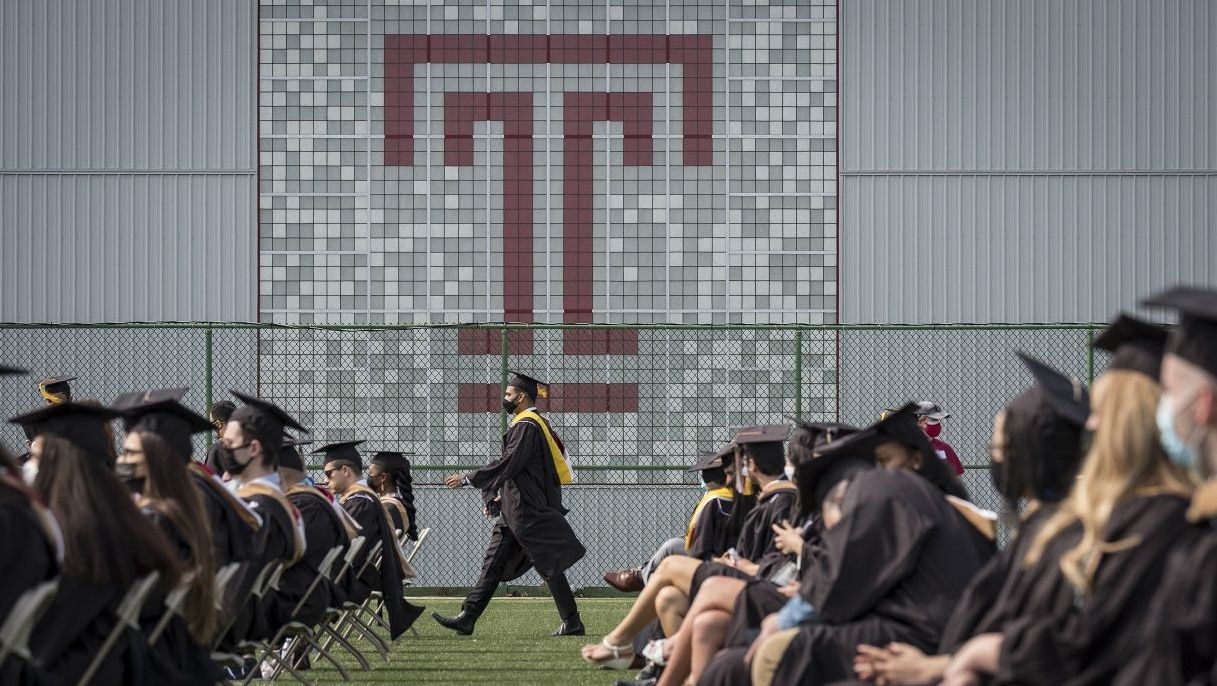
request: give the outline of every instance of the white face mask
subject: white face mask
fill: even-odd
[[[36,459],[30,459],[21,465],[21,470],[23,479],[27,484],[32,486],[38,473],[38,464]]]
[[[788,480],[793,480],[795,475],[795,467],[787,462],[784,469],[784,472]]]

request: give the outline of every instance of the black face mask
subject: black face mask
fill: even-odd
[[[136,475],[139,465],[130,463],[116,463],[114,469],[116,477],[124,484],[131,493],[136,494],[142,494],[146,488],[146,477]]]
[[[996,491],[1008,502],[1016,502],[1021,494],[1012,494],[1010,491],[1012,486],[1009,480],[1005,463],[998,463],[990,460],[989,467],[989,471],[992,483]]]
[[[514,414],[516,410],[517,404],[516,402],[509,399],[504,399],[502,402],[502,406],[504,410],[510,413]]]
[[[219,464],[224,471],[234,476],[238,475],[244,471],[252,460],[242,463],[238,461],[233,450],[227,448],[221,445],[217,456]],[[249,448],[247,444],[236,450],[243,450]]]

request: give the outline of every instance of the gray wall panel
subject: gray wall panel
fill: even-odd
[[[1043,322],[1103,321],[1156,288],[1180,281],[1217,283],[1213,211],[1217,208],[1217,130],[1211,120],[1217,95],[1211,76],[1217,69],[1217,9],[1201,0],[1027,1],[921,0],[914,2],[859,0],[842,4],[841,321],[846,323]]]
[[[0,226],[4,227],[6,250],[0,252],[0,322],[97,322],[178,320],[215,321],[249,321],[255,319],[255,224],[251,209],[256,201],[253,177],[246,175],[59,175],[0,175]]]

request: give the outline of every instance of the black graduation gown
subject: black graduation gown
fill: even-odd
[[[335,546],[341,546],[344,551],[349,544],[349,539],[338,515],[329,501],[321,493],[288,492],[288,498],[300,513],[305,533],[306,549],[301,559],[285,570],[280,583],[280,601],[275,610],[278,614],[272,618],[271,623],[285,624],[293,619],[289,614],[320,573],[320,562]],[[340,606],[346,595],[326,578],[313,591],[295,619],[313,625],[321,620],[327,608]]]
[[[510,426],[503,438],[503,454],[499,460],[466,475],[471,485],[482,490],[485,499],[493,500],[493,494],[499,494],[502,521],[519,544],[527,558],[542,576],[547,578],[563,572],[583,557],[586,551],[564,516],[568,511],[562,504],[561,489],[556,469],[540,428],[527,419]],[[517,577],[527,571],[528,566],[524,562],[514,565]]]
[[[1136,686],[1150,683],[1172,686],[1217,684],[1217,482],[1211,482],[1196,492],[1188,515],[1193,525],[1170,552],[1162,581],[1151,602],[1149,620],[1144,623],[1135,654],[1121,671],[1115,682],[1119,686]]]
[[[23,494],[0,483],[0,617],[7,617],[13,606],[21,595],[38,585],[55,577],[58,571],[55,551],[31,504]]]
[[[236,509],[229,496],[221,492],[224,487],[217,479],[203,472],[197,467],[193,467],[189,470],[193,482],[200,492],[213,538],[213,555],[217,569],[233,562],[247,561],[254,557],[254,542],[256,527],[248,523]]]
[[[770,554],[783,557],[773,544],[774,538],[773,525],[794,518],[797,505],[797,489],[780,486],[762,494],[754,508],[745,516],[735,548],[739,557],[760,564]],[[748,580],[752,576],[736,568],[708,560],[697,567],[690,584],[690,601],[694,598],[705,580],[714,576],[726,576]],[[773,483],[789,485],[788,481],[783,480]],[[771,558],[766,565],[766,569],[773,567]]]
[[[1028,590],[1021,614],[1003,627],[1004,639],[995,684],[1109,684],[1138,645],[1140,632],[1149,617],[1153,592],[1160,586],[1169,550],[1187,530],[1185,516],[1187,501],[1182,497],[1165,494],[1135,497],[1117,505],[1113,511],[1105,540],[1113,542],[1139,536],[1140,544],[1128,550],[1104,555],[1096,572],[1089,597],[1078,595],[1059,571],[1060,556],[1081,538],[1081,526],[1075,525],[1056,537],[1048,546],[1042,559],[1028,571]]]
[[[361,492],[346,495],[342,500],[342,505],[361,527],[361,532],[367,541],[363,551],[369,551],[378,540],[382,545],[382,561],[378,570],[374,565],[369,565],[363,576],[363,582],[382,593],[389,621],[391,638],[395,639],[410,627],[405,601],[402,596],[402,573],[399,559],[395,551],[397,544],[395,533],[389,530],[387,515],[377,496],[369,492]],[[353,565],[352,573],[356,573],[367,557],[366,553],[361,553]]]
[[[254,537],[253,546],[254,555],[249,566],[243,569],[238,584],[238,597],[245,597],[263,568],[268,564],[275,561],[291,562],[295,556],[295,525],[291,514],[272,496],[256,494],[244,499],[262,519],[262,525]],[[259,604],[247,602],[240,612],[223,647],[229,647],[244,638],[269,640],[281,625],[273,625],[268,611],[276,614],[276,619],[281,618],[282,612],[273,607],[281,601],[272,593],[267,593]]]
[[[817,611],[817,621],[802,626],[778,666],[774,683],[822,684],[853,677],[852,660],[858,644],[882,645],[891,641],[902,641],[931,652],[936,646],[941,632],[964,587],[987,561],[974,542],[974,528],[948,504],[939,490],[918,475],[904,471],[873,470],[854,476],[842,504],[843,518],[836,526],[823,532],[823,554],[812,557],[799,592]]]
[[[154,646],[149,649],[150,673],[155,683],[187,685],[210,686],[222,680],[225,674],[211,661],[209,649],[196,643],[183,618],[178,616],[170,620]],[[185,564],[191,553],[190,543],[172,521],[159,510],[146,506],[140,510],[156,524]],[[141,610],[139,634],[144,642],[165,613],[165,593],[153,593],[146,602]]]
[[[692,540],[686,551],[686,555],[703,560],[708,560],[723,554],[734,544],[727,526],[732,510],[733,501],[723,498],[714,498],[703,507],[694,525]]]
[[[115,611],[127,589],[114,584],[98,586],[70,576],[61,575],[58,592],[29,639],[33,660],[24,667],[23,683],[72,685],[79,680],[117,622]],[[145,637],[141,633],[125,630],[92,679],[94,684],[154,684]]]
[[[1021,583],[1019,566],[1039,529],[1055,510],[1055,506],[1041,506],[1020,523],[1017,534],[1010,539],[1002,550],[992,557],[965,589],[940,638],[937,654],[953,654],[973,637],[985,633],[1000,632],[1005,622],[1018,615],[1021,609],[1017,604],[1021,598],[1015,591],[1015,586]]]

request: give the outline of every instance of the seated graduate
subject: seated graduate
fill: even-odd
[[[659,684],[683,684],[686,680],[697,682],[710,661],[723,646],[747,648],[756,636],[763,618],[779,610],[798,590],[800,570],[805,560],[818,553],[819,512],[812,506],[812,493],[803,486],[797,472],[810,459],[813,452],[857,431],[854,427],[837,423],[795,421],[796,427],[789,444],[786,472],[799,489],[799,527],[784,521],[774,525],[776,552],[768,555],[761,562],[761,573],[749,579],[721,576],[709,578],[703,583],[678,632],[663,644],[664,664],[652,664],[639,675],[636,683],[647,683],[648,679],[659,675]]]
[[[922,476],[903,469],[875,469],[878,453],[893,444],[891,417],[869,429],[829,444],[798,475],[812,491],[823,518],[822,551],[806,561],[799,592],[780,612],[766,619],[749,655],[753,683],[767,685],[771,683],[823,684],[850,677],[856,645],[904,641],[926,649],[935,646],[947,618],[964,587],[991,555],[975,543],[975,526],[963,517],[941,489]],[[897,413],[896,424],[902,435],[906,421],[916,431],[910,404]],[[745,664],[736,658],[729,666],[716,659],[713,666],[737,669]],[[931,455],[932,463],[946,466]]]
[[[1037,530],[1021,562],[1008,599],[1019,613],[996,631],[975,636],[955,652],[945,672],[946,681],[957,683],[992,677],[997,683],[1110,683],[1122,663],[1139,642],[1139,630],[1148,618],[1149,606],[1145,601],[1160,584],[1167,552],[1185,531],[1185,515],[1192,486],[1185,474],[1168,460],[1159,443],[1155,420],[1161,388],[1151,375],[1128,368],[1111,368],[1097,379],[1091,395],[1092,413],[1087,426],[1093,430],[1093,440],[1070,494]]]
[[[182,608],[182,617],[171,620],[150,651],[156,680],[161,683],[189,684],[214,684],[224,676],[209,658],[216,627],[213,544],[201,497],[186,468],[192,448],[191,434],[210,430],[210,423],[179,403],[187,389],[167,389],[125,394],[114,401],[113,408],[123,413],[126,432],[115,468],[116,474],[132,494],[142,513],[153,521],[173,547],[179,558],[189,590]],[[145,605],[140,625],[150,630],[166,611],[160,597]]]
[[[223,468],[219,460],[219,455],[223,447],[223,434],[227,424],[237,406],[232,401],[225,399],[214,402],[208,410],[208,418],[215,432],[215,441],[209,448],[204,461],[205,466],[213,474],[219,475],[223,473]]]
[[[139,512],[126,488],[118,481],[107,461],[110,436],[106,424],[119,413],[99,406],[64,402],[10,420],[31,427],[35,435],[31,448],[40,466],[33,488],[48,505],[60,525],[65,546],[58,593],[31,636],[32,661],[25,665],[25,678],[35,682],[76,682],[84,673],[118,620],[115,611],[123,596],[138,579],[153,572],[159,572],[158,594],[166,593],[178,584],[181,565],[164,535]],[[91,683],[120,684],[151,683],[154,679],[148,660],[145,636],[126,630],[113,650],[107,656]]]
[[[1160,440],[1171,461],[1204,480],[1194,493],[1187,514],[1189,529],[1168,555],[1164,576],[1149,605],[1149,620],[1144,622],[1132,656],[1126,658],[1115,683],[1124,686],[1152,683],[1170,685],[1217,683],[1217,478],[1217,290],[1179,287],[1155,296],[1143,304],[1176,309],[1180,314],[1180,326],[1171,332],[1161,370],[1163,391],[1157,414]]]
[[[1018,575],[1019,564],[1039,527],[1055,510],[1056,505],[1070,490],[1082,458],[1081,436],[1090,411],[1088,395],[1083,391],[1075,395],[1073,384],[1067,377],[1030,358],[1023,359],[1037,383],[1019,395],[995,415],[989,448],[990,472],[995,490],[999,493],[1011,518],[1018,517],[1019,502],[1026,502],[1016,530],[1003,549],[991,559],[969,585],[951,615],[940,640],[937,655],[927,655],[911,644],[897,642],[882,646],[861,645],[854,664],[856,675],[865,680],[895,684],[918,684],[940,681],[951,654],[975,634],[999,630],[1006,619],[1018,612],[1012,587]]]
[[[7,452],[0,446],[0,617],[7,617],[16,601],[26,592],[56,576],[63,553],[62,535],[52,513],[42,502],[29,485],[22,480],[19,468]]]
[[[641,590],[663,559],[673,555],[684,555],[705,561],[722,555],[735,545],[735,537],[730,534],[729,522],[733,507],[734,481],[734,445],[730,443],[718,451],[701,452],[698,461],[686,471],[697,473],[705,491],[692,511],[684,536],[668,539],[642,567],[607,572],[602,576],[609,585],[623,592],[636,592]]]
[[[389,518],[376,493],[366,486],[358,483],[361,459],[356,447],[363,441],[346,441],[326,445],[313,453],[325,455],[324,473],[332,490],[340,499],[341,505],[361,527],[361,533],[367,541],[363,550],[353,563],[353,572],[358,572],[369,559],[368,554],[377,542],[381,543],[380,565],[367,564],[362,579],[367,586],[382,593],[389,620],[391,638],[395,640],[414,623],[425,608],[406,602],[402,595],[403,570],[412,572],[399,546]],[[362,598],[351,598],[352,602],[362,602]]]
[[[417,540],[417,527],[414,521],[412,483],[409,462],[404,453],[392,451],[378,451],[373,455],[367,470],[367,483],[376,493],[389,515],[391,523],[396,531],[405,533],[414,532],[412,540]],[[407,494],[411,502],[408,506],[406,500]]]
[[[736,504],[731,516],[732,520],[739,520],[744,497],[751,498],[754,486],[759,492],[754,506],[741,520],[737,545],[725,556],[706,562],[684,555],[670,556],[664,559],[626,616],[600,643],[585,645],[580,653],[586,661],[610,668],[623,668],[631,662],[634,654],[632,641],[657,615],[666,635],[673,635],[678,629],[691,599],[707,578],[723,575],[744,578],[759,570],[759,562],[772,548],[774,534],[773,525],[789,519],[797,501],[796,490],[785,474],[784,443],[790,428],[784,425],[748,427],[740,430],[733,441],[735,449],[736,474],[746,475],[747,484],[736,482]]]
[[[277,563],[289,567],[301,558],[305,551],[304,529],[300,514],[284,493],[278,467],[285,427],[307,432],[297,421],[273,403],[235,391],[230,392],[245,404],[234,411],[224,431],[223,447],[218,457],[224,470],[236,483],[236,495],[247,502],[263,521],[254,543],[255,557],[237,585],[239,589],[248,590],[259,573],[270,564]],[[268,593],[259,606],[247,603],[229,635],[233,641],[246,637],[268,640],[279,627],[271,624],[268,612],[279,601]]]

